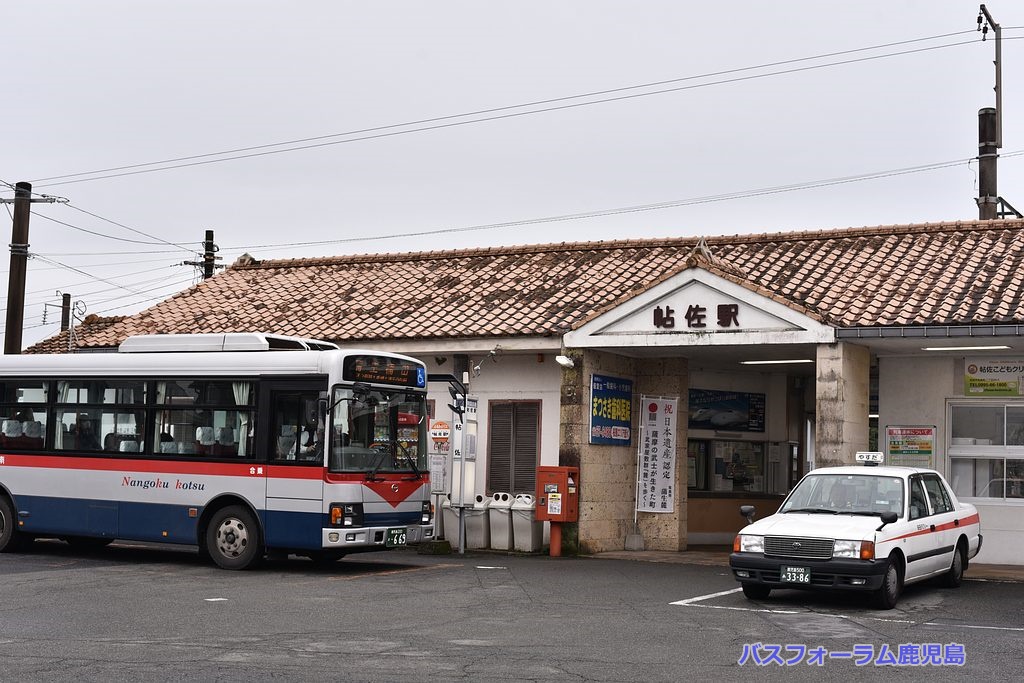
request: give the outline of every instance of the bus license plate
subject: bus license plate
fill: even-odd
[[[407,528],[391,528],[387,530],[386,541],[386,547],[406,546],[407,538]]]
[[[780,573],[780,581],[786,583],[800,583],[809,584],[811,579],[809,567],[782,566]]]

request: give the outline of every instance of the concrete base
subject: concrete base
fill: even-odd
[[[640,532],[638,527],[634,526],[633,530],[626,535],[624,549],[628,551],[642,551],[645,549],[643,536]]]
[[[427,555],[445,555],[452,554],[452,546],[448,540],[435,540],[421,543],[417,545],[417,553]]]

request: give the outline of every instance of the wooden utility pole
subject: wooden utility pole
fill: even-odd
[[[15,190],[12,236],[10,247],[11,251],[4,354],[19,354],[21,350],[24,319],[24,305],[28,250],[29,221],[31,198],[31,184],[26,182],[17,182]]]
[[[203,244],[204,248],[204,252],[202,261],[189,261],[183,262],[183,265],[189,265],[197,267],[202,267],[203,279],[209,279],[214,275],[215,269],[223,266],[215,262],[221,258],[215,255],[219,251],[219,247],[214,243],[214,230],[206,230]]]
[[[998,154],[996,140],[996,131],[997,111],[993,108],[984,108],[979,111],[979,139],[979,154],[978,158],[979,168],[979,195],[976,201],[979,209],[979,220],[992,220],[997,218],[998,210],[997,171],[997,164]]]
[[[997,185],[997,167],[998,151],[1002,146],[1002,112],[1001,55],[1001,27],[993,18],[984,4],[981,4],[977,21],[983,42],[991,28],[995,37],[995,108],[984,108],[979,111],[979,195],[976,201],[979,209],[979,220],[992,220],[1011,215],[1022,217],[1020,213],[1003,198],[999,196]]]

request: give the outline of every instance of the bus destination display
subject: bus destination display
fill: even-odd
[[[426,384],[425,371],[423,367],[413,362],[378,356],[361,355],[347,357],[344,362],[343,379],[347,381],[372,383],[423,388]]]

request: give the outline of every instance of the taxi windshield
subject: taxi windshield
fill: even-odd
[[[853,514],[877,516],[885,512],[894,512],[901,516],[904,504],[904,481],[899,477],[879,475],[841,474],[822,473],[808,475],[793,490],[780,508],[779,513],[846,514]]]

